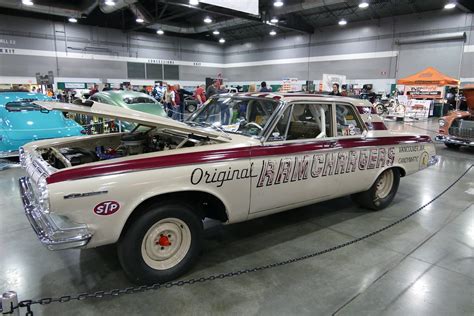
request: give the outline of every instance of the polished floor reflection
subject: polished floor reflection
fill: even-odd
[[[205,315],[213,314],[276,315],[474,315],[474,169],[469,174],[438,200],[405,222],[369,239],[324,255],[277,268],[212,282],[131,295],[116,298],[57,304],[34,308],[35,315],[178,315],[182,314]],[[440,162],[435,166],[401,180],[400,189],[392,205],[381,212],[372,212],[356,207],[349,198],[342,198],[247,222],[226,227],[208,222],[204,252],[199,263],[186,278],[198,277],[266,264],[333,246],[373,231],[398,219],[430,200],[450,184],[474,162],[474,149],[449,150],[442,145],[437,145]],[[51,252],[39,244],[23,214],[17,188],[17,180],[23,173],[19,168],[0,171],[0,291],[16,290],[21,299],[35,298],[126,287],[131,285],[126,279],[118,263],[114,246],[82,251],[76,250]],[[421,133],[436,129],[436,120],[416,123],[388,123],[391,129]]]

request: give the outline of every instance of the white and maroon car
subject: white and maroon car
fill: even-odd
[[[133,281],[142,283],[163,282],[176,278],[189,270],[200,252],[204,218],[210,218],[231,224],[350,194],[358,205],[378,211],[390,204],[396,194],[400,178],[426,168],[436,161],[434,146],[429,136],[390,132],[383,128],[369,129],[359,112],[358,99],[325,96],[260,94],[250,95],[219,95],[211,99],[184,124],[145,113],[98,103],[83,105],[42,102],[36,103],[45,108],[129,121],[138,125],[133,132],[40,141],[28,144],[21,150],[21,162],[28,175],[19,181],[26,214],[41,242],[51,249],[91,247],[117,243],[119,259],[126,273]],[[364,112],[366,120],[372,116]]]

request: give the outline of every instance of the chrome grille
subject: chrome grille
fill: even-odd
[[[467,138],[474,139],[474,129],[470,128],[462,128],[456,127],[452,127],[450,128],[449,129],[449,135],[450,135],[462,138]]]

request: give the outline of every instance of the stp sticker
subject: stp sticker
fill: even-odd
[[[105,201],[98,204],[94,207],[94,213],[98,215],[111,215],[115,213],[119,210],[120,206],[119,202],[113,201]]]

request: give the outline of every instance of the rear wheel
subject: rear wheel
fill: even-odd
[[[175,279],[188,271],[197,260],[201,248],[203,227],[201,218],[195,214],[191,208],[185,205],[171,203],[160,206],[152,206],[143,211],[141,215],[132,222],[118,243],[118,254],[121,265],[129,278],[134,282],[142,284],[163,283]]]
[[[398,189],[400,178],[400,173],[398,169],[392,168],[393,169],[388,169],[381,173],[375,182],[369,190],[359,193],[352,195],[353,200],[359,205],[365,208],[376,210],[381,210],[388,206],[392,201],[395,196]]]
[[[449,143],[445,143],[446,147],[447,147],[451,149],[459,149],[460,147],[460,145],[456,144]]]

